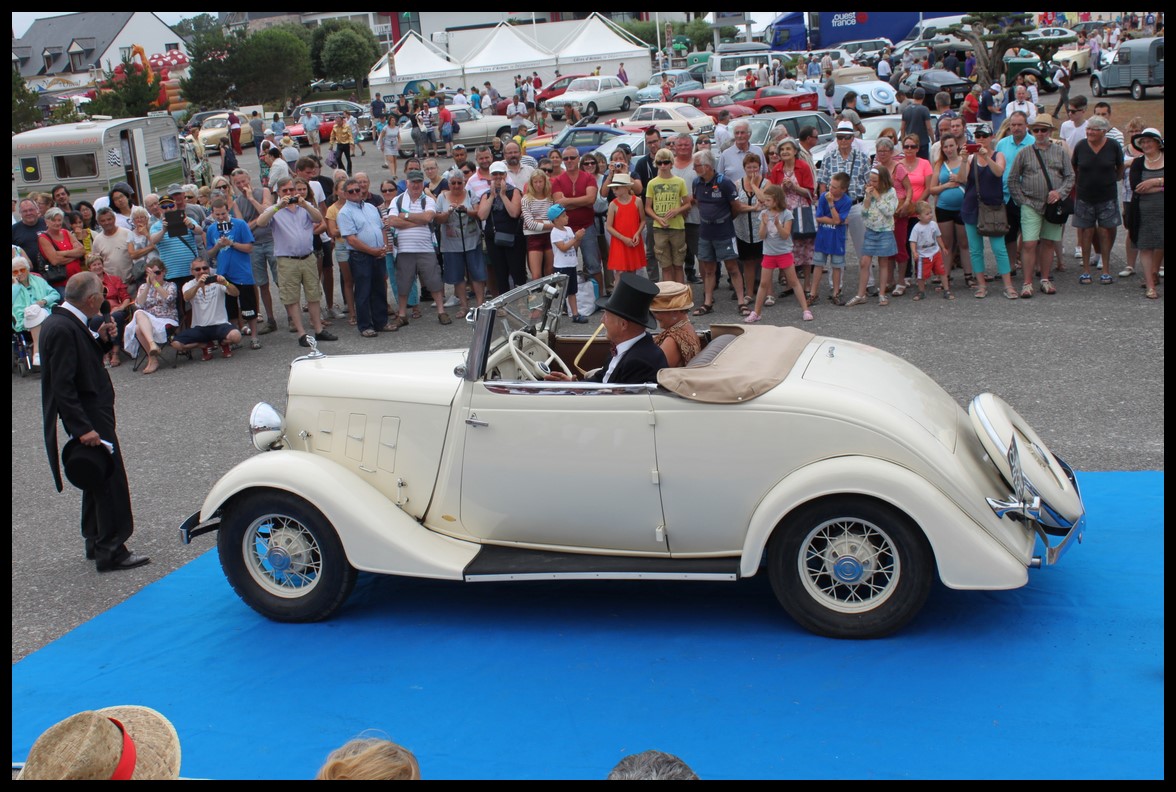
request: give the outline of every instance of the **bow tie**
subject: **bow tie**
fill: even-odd
[[[610,353],[611,357],[616,357],[618,353],[618,350],[616,346],[612,346],[611,348],[610,346]]]

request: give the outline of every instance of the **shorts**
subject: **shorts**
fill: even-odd
[[[443,251],[443,275],[445,283],[453,285],[463,283],[467,278],[471,281],[484,283],[487,279],[487,269],[480,247],[464,252],[455,252]]]
[[[593,226],[586,227],[584,238],[582,236],[580,247],[581,258],[583,263],[585,274],[591,276],[602,272],[602,267],[600,237]],[[576,232],[580,229],[572,229]]]
[[[317,258],[311,253],[302,258],[279,256],[277,258],[279,297],[283,305],[293,305],[300,301],[304,288],[307,301],[314,302],[321,300],[322,292],[318,274]]]
[[[864,243],[861,252],[861,257],[891,257],[897,255],[897,244],[892,230],[876,230],[866,229]]]
[[[452,124],[443,124],[441,127],[441,140],[447,143],[452,142]]]
[[[1023,242],[1036,242],[1040,239],[1055,242],[1060,241],[1062,237],[1063,226],[1045,221],[1042,214],[1040,214],[1027,204],[1020,207],[1021,213],[1021,233]]]
[[[436,254],[432,252],[400,252],[396,258],[396,274],[397,294],[409,294],[414,281],[419,275],[422,286],[430,293],[441,292],[443,288],[440,270],[438,266]]]
[[[821,252],[814,252],[813,257],[813,266],[827,268],[843,269],[845,265],[845,258],[844,254],[837,254]]]
[[[567,268],[554,268],[554,273],[568,276],[567,277],[566,294],[570,297],[575,297],[578,287],[578,280],[576,268],[572,267]],[[577,305],[578,310],[581,307]]]
[[[427,130],[422,130],[422,140],[426,143],[435,143],[436,139],[434,130],[429,129]]]
[[[1091,203],[1076,198],[1072,222],[1074,229],[1085,229],[1097,227],[1111,229],[1116,228],[1123,223],[1117,199]]]
[[[239,317],[247,321],[257,318],[257,290],[253,284],[239,284],[230,282],[239,289],[239,295],[236,297],[226,294],[226,309],[229,320],[233,320]]]
[[[918,279],[923,280],[931,277],[935,275],[945,276],[945,271],[941,252],[936,252],[931,258],[919,257],[916,275]]]
[[[273,242],[272,240],[265,242],[254,242],[253,248],[250,254],[254,283],[259,286],[266,286],[270,283],[269,273],[272,272],[274,281],[277,281],[277,271],[276,260],[273,254]]]
[[[738,258],[732,238],[712,239],[699,238],[698,260],[707,262],[732,261]]]
[[[762,242],[746,242],[740,239],[736,238],[736,249],[738,256],[741,261],[746,261],[759,260],[763,255],[763,246]]]
[[[951,222],[960,226],[964,225],[960,211],[956,210],[942,209],[937,206],[935,209],[935,214],[936,222],[940,223]]]
[[[662,269],[673,266],[680,267],[684,266],[687,248],[686,229],[660,228],[654,227],[653,236],[656,259]]]
[[[794,258],[792,252],[784,254],[765,255],[762,260],[762,269],[788,269],[794,267]]]
[[[194,326],[181,330],[175,335],[174,340],[182,344],[209,344],[220,343],[232,332],[236,329],[232,324],[227,323],[218,325],[200,326]]]
[[[308,141],[311,145],[315,145],[321,143],[320,133],[318,129],[304,129],[305,134]]]
[[[525,235],[526,249],[529,252],[542,252],[552,250],[550,231],[545,233]]]

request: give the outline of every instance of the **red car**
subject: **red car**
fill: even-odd
[[[819,106],[817,93],[808,91],[790,91],[778,86],[768,86],[760,88],[749,88],[732,94],[731,99],[740,105],[750,108],[757,113],[789,111],[815,110]]]
[[[685,91],[675,95],[674,100],[688,103],[710,116],[717,118],[720,111],[727,110],[732,118],[755,115],[755,111],[734,102],[729,94],[722,90],[716,89],[698,89],[700,90]]]

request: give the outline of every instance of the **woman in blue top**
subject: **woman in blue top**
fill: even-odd
[[[976,299],[987,295],[984,258],[984,237],[979,232],[977,225],[979,218],[979,203],[1004,206],[1002,177],[1006,164],[1003,154],[996,152],[993,142],[991,127],[983,123],[974,133],[979,148],[966,167],[964,200],[960,212],[967,232],[973,272],[977,279]],[[1003,282],[1005,296],[1009,299],[1019,299],[1018,293],[1013,287],[1007,248],[1002,235],[987,238]]]
[[[273,115],[270,127],[273,132],[276,139],[279,140],[286,134],[286,126],[279,114],[275,112]]]
[[[929,192],[935,197],[935,215],[947,251],[958,251],[965,273],[965,281],[970,288],[974,283],[968,240],[960,213],[964,196],[964,160],[959,149],[958,141],[954,137],[944,136],[940,143],[940,153],[932,168],[932,185]],[[950,275],[952,263],[950,259],[945,262],[945,268]]]

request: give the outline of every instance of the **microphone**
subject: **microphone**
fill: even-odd
[[[100,311],[103,325],[112,321],[111,314],[111,305],[108,300],[104,300],[100,307]]]

